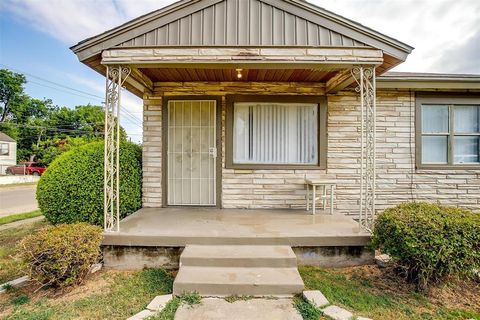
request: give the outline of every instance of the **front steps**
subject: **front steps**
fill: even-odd
[[[187,245],[180,258],[180,269],[174,282],[173,293],[179,295],[185,292],[197,292],[203,296],[224,296],[235,295],[258,296],[290,296],[302,292],[304,285],[297,268],[296,256],[290,246],[261,246],[239,245],[217,245],[213,246],[201,245]]]

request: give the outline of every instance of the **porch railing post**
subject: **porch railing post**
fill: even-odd
[[[367,231],[371,231],[375,218],[376,180],[376,90],[375,67],[369,67],[359,66],[352,69],[352,74],[357,84],[356,90],[360,96],[361,108],[360,112],[361,124],[360,140],[361,148],[360,171],[360,202],[359,223],[361,227]]]
[[[119,162],[120,146],[120,121],[121,93],[122,85],[130,73],[130,68],[117,65],[111,66],[106,66],[106,87],[105,110],[105,122],[104,171],[104,230],[108,232],[118,232],[120,219],[119,209],[120,205],[120,196],[119,189],[120,181],[119,170],[120,166]]]

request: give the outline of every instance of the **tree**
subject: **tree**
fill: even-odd
[[[92,105],[81,105],[73,108],[55,106],[50,99],[35,99],[24,93],[24,87],[26,80],[24,75],[0,68],[0,130],[13,138],[17,141],[17,161],[34,160],[48,164],[57,156],[73,147],[94,141],[103,139],[104,129],[104,111],[102,106]],[[120,128],[122,142],[126,140],[126,133],[124,129]]]
[[[5,69],[0,69],[0,123],[5,121],[11,116],[16,113],[16,108],[18,105],[22,105],[21,101],[25,98],[23,86],[26,82],[25,76],[21,74],[12,72],[12,71]]]

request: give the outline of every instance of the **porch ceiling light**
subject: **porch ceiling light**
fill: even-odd
[[[238,79],[242,79],[243,74],[242,76],[242,70],[244,69],[236,69],[237,73],[237,77]]]

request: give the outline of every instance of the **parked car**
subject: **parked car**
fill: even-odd
[[[19,164],[14,166],[7,167],[6,172],[7,174],[12,175],[18,174],[21,175],[31,175],[38,176],[42,175],[46,168],[45,166],[40,164],[37,162],[23,162]]]

